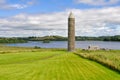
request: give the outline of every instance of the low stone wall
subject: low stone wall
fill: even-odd
[[[100,47],[98,46],[88,46],[88,50],[100,50]]]
[[[98,50],[103,50],[108,51],[112,49],[105,48],[101,48],[98,46],[88,46],[88,48],[86,49],[82,49],[85,50],[95,50],[93,51]]]

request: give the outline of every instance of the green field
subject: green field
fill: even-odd
[[[90,60],[82,58],[79,56],[72,53],[70,53],[63,49],[42,49],[24,48],[6,47],[0,47],[0,80],[120,80],[120,74],[103,66],[102,65]]]
[[[100,63],[110,68],[119,72],[120,74],[120,50],[110,50],[106,51],[102,50],[94,51],[85,50],[87,51],[81,50],[76,53],[76,54],[80,55],[82,57],[95,61]]]

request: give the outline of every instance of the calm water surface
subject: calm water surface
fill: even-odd
[[[22,43],[10,44],[6,44],[7,46],[11,46],[26,47],[32,47],[36,46],[44,48],[67,48],[67,41],[52,41],[49,43],[44,43],[41,41],[30,41],[27,43]],[[120,42],[111,42],[97,41],[76,41],[76,47],[79,48],[85,49],[89,46],[91,45],[94,46],[99,46],[101,48],[116,49],[120,49]]]

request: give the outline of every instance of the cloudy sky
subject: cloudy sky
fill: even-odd
[[[76,20],[76,36],[101,36],[116,35],[120,35],[120,0],[0,0],[0,37],[20,37],[35,36],[39,36],[54,35],[67,36],[67,20],[68,16],[71,11],[74,13]]]

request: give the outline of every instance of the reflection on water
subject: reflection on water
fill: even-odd
[[[32,47],[36,46],[44,48],[67,48],[67,41],[52,41],[49,43],[44,43],[41,41],[30,41],[27,43],[21,43],[11,44],[7,44],[7,46],[13,46],[28,47]],[[76,46],[77,48],[81,48],[85,49],[89,46],[91,45],[95,46],[99,46],[101,48],[116,49],[120,49],[120,42],[111,42],[97,41],[76,41]]]

